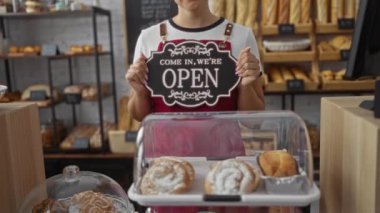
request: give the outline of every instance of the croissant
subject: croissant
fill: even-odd
[[[293,176],[298,174],[297,169],[297,163],[293,156],[291,155],[286,151],[278,150],[274,150],[276,151],[270,151],[264,152],[259,156],[258,161],[260,167],[265,176],[280,177],[284,177]]]

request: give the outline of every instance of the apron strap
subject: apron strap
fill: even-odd
[[[230,40],[230,37],[232,33],[233,28],[233,24],[232,23],[228,23],[226,26],[224,34],[225,38],[224,42],[225,40],[225,42]]]
[[[167,35],[167,30],[166,23],[161,23],[160,26],[160,35],[162,42],[162,43],[166,43]]]

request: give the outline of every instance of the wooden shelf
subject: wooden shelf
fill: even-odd
[[[316,56],[316,52],[312,50],[304,51],[284,52],[270,52],[266,51],[263,47],[262,52],[262,59],[265,63],[269,63],[280,62],[278,63],[285,62],[310,62],[314,60]]]
[[[30,13],[21,12],[19,13],[8,13],[0,14],[0,18],[9,19],[23,19],[42,18],[63,18],[70,17],[74,18],[87,17],[91,17],[94,13],[101,14],[105,14],[109,15],[110,13],[109,11],[99,7],[90,7],[86,10],[72,11],[56,11],[50,12]]]
[[[322,80],[321,88],[326,91],[334,91],[338,90],[353,91],[364,91],[373,90],[374,92],[375,84],[375,80],[365,80],[349,81],[340,80],[336,81],[329,81],[323,82]]]
[[[333,23],[318,23],[316,20],[316,33],[319,34],[331,34],[348,33],[352,33],[353,31],[352,29],[348,30],[343,30],[339,29],[338,25]]]
[[[313,32],[313,26],[310,22],[309,24],[300,24],[294,25],[295,29],[295,34],[309,34]],[[279,35],[279,25],[268,25],[270,26],[265,25],[261,25],[261,34],[264,35]]]
[[[72,154],[59,153],[55,154],[44,154],[44,158],[47,159],[131,159],[135,157],[135,153],[130,153],[120,154],[112,153],[96,154],[92,153],[84,154]]]
[[[356,90],[347,90],[337,89],[333,90],[333,89],[330,90],[320,89],[308,91],[290,91],[286,90],[272,91],[268,91],[266,88],[264,91],[265,95],[318,95],[337,94],[352,94],[350,95],[357,94],[374,93],[374,89],[370,89],[366,90],[362,89]]]

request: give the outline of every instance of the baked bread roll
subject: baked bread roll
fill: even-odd
[[[192,186],[195,178],[195,172],[191,164],[184,160],[178,158],[172,157],[160,157],[162,158],[155,159],[143,177],[140,188],[141,192],[146,195],[169,194],[179,194],[187,192]]]
[[[278,24],[285,24],[289,23],[289,19],[290,5],[290,0],[279,0],[278,16]]]
[[[289,22],[292,24],[299,24],[301,21],[301,0],[290,0],[290,18]]]
[[[64,92],[64,94],[81,94],[82,91],[84,87],[83,85],[72,85],[65,87]]]
[[[30,86],[26,89],[25,89],[23,93],[22,92],[21,100],[26,101],[28,101],[30,98],[32,91],[44,91],[46,95],[46,99],[51,99],[52,96],[56,101],[59,100],[59,94],[57,90],[55,89],[53,89],[53,95],[51,95],[50,90],[50,89],[49,85],[43,84],[36,84]]]
[[[317,0],[317,19],[319,23],[328,23],[328,0]]]
[[[320,50],[324,52],[332,52],[337,50],[326,41],[321,41],[319,44]]]
[[[310,14],[311,0],[301,0],[301,23],[309,23],[310,21]]]
[[[329,41],[329,44],[333,47],[338,50],[349,49],[351,45],[351,38],[347,36],[337,36],[335,37]]]
[[[253,192],[258,186],[260,182],[260,177],[258,173],[253,166],[249,163],[245,161],[234,159],[228,159],[217,163],[206,176],[205,185],[205,190],[206,194],[234,195],[239,194],[245,194]]]
[[[284,81],[293,80],[294,78],[293,74],[291,73],[290,69],[284,66],[280,68],[282,69],[281,70]]]
[[[236,0],[226,0],[226,9],[225,18],[230,21],[233,22],[235,21],[235,14],[236,4]]]
[[[321,72],[321,76],[324,81],[330,81],[334,80],[334,73],[330,70],[325,70]]]
[[[266,21],[266,25],[273,25],[277,24],[277,16],[278,4],[278,0],[267,0],[266,4],[264,5],[266,6],[265,11],[267,20]]]
[[[266,151],[259,155],[258,160],[259,165],[262,171],[265,176],[278,177],[284,177],[293,176],[298,174],[297,167],[297,163],[293,156],[288,153],[287,151],[280,150],[276,150],[274,151]]]
[[[258,6],[258,0],[248,0],[248,14],[245,20],[245,21],[244,25],[253,29],[255,25],[256,21]]]
[[[249,0],[236,0],[236,23],[243,25],[245,24],[245,19],[247,18],[248,14],[248,5],[249,7],[248,1],[251,1]]]
[[[291,71],[295,78],[295,79],[299,80],[303,80],[305,82],[311,82],[310,80],[304,71],[299,68],[295,67],[294,67],[290,69],[292,70]]]
[[[335,73],[335,78],[333,79],[338,80],[344,80],[344,78],[346,71],[347,70],[343,69]]]
[[[269,76],[272,82],[277,83],[283,83],[284,81],[284,80],[281,73],[280,69],[279,69],[276,67],[271,67],[269,70]]]

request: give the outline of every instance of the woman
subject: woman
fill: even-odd
[[[171,19],[151,27],[142,31],[137,42],[134,58],[134,62],[130,67],[126,74],[126,78],[131,86],[132,91],[128,105],[128,110],[136,120],[143,120],[148,114],[156,112],[170,112],[229,111],[264,110],[264,96],[262,88],[261,75],[261,69],[256,41],[251,29],[235,24],[231,24],[225,19],[214,16],[209,9],[209,5],[207,0],[175,0],[178,6],[178,14]],[[241,78],[237,87],[236,86],[229,97],[219,98],[217,103],[212,106],[205,104],[195,107],[190,108],[180,105],[169,106],[159,97],[152,97],[150,92],[146,86],[148,79],[148,72],[155,72],[155,70],[148,70],[146,60],[151,57],[152,52],[157,51],[162,51],[165,44],[171,42],[177,44],[188,40],[199,41],[203,43],[214,42],[219,44],[225,42],[227,45],[220,46],[221,49],[231,52],[232,56],[237,59],[236,65],[234,70],[221,70],[221,72],[233,72]],[[243,147],[230,147],[224,143],[222,147],[227,147],[220,151],[209,151],[208,155],[219,156],[235,150],[234,156],[238,153],[244,154]],[[198,208],[161,208],[155,210],[158,212],[197,212]],[[221,124],[203,123],[192,129],[192,138],[199,137],[201,131],[197,132],[198,129]],[[190,151],[186,148],[187,153],[173,153],[179,156],[203,155],[204,153]],[[172,155],[174,150],[168,150],[174,146],[163,145],[161,146],[160,154],[164,155],[167,150]],[[227,128],[228,124],[222,124],[216,129]],[[213,145],[216,149],[208,147],[207,150],[218,150],[219,145]],[[174,133],[185,129],[182,127],[176,131],[171,131]],[[222,212],[226,209],[218,209],[217,212]],[[172,134],[166,137],[174,138]],[[153,81],[157,79],[149,79],[149,81]],[[174,124],[170,128],[176,128]],[[232,210],[234,213],[237,209]]]
[[[161,46],[162,42],[160,35],[160,24],[159,24],[142,31],[137,42],[134,58],[134,62],[130,67],[126,75],[126,78],[131,86],[132,90],[128,108],[134,118],[141,121],[144,117],[153,112],[182,111],[207,111],[260,110],[264,110],[264,96],[260,79],[261,73],[261,69],[256,41],[251,29],[238,25],[234,25],[232,31],[230,38],[231,48],[230,50],[233,56],[237,59],[236,70],[229,70],[242,78],[236,90],[229,98],[220,99],[216,106],[202,106],[191,109],[179,106],[165,107],[161,101],[151,97],[150,93],[145,86],[148,80],[148,69],[145,60],[151,56],[152,51],[158,51],[157,47]],[[164,22],[166,26],[167,32],[165,36],[167,41],[184,40],[217,40],[221,41],[225,39],[224,34],[228,21],[213,15],[209,8],[208,1],[204,0],[175,0],[178,6],[178,14],[170,20]],[[154,72],[154,69],[149,71]]]

